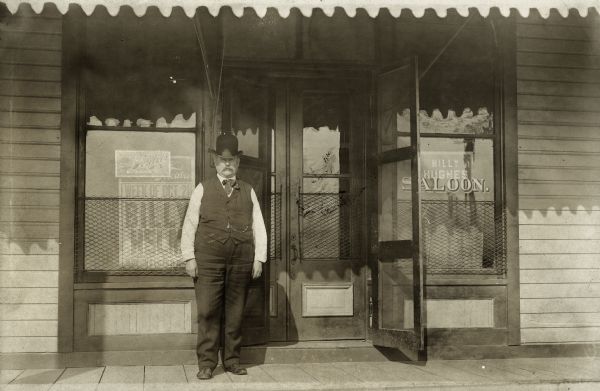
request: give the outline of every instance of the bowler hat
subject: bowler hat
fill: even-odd
[[[243,152],[238,150],[238,140],[236,136],[230,133],[222,133],[217,137],[216,142],[216,148],[214,149],[209,148],[209,152],[214,153],[219,156],[228,157],[239,156]]]

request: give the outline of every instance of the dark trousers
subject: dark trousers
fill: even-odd
[[[224,244],[210,240],[205,243],[197,243],[195,250],[197,265],[197,277],[194,281],[197,305],[198,321],[197,348],[198,364],[199,368],[206,367],[214,369],[218,362],[218,352],[220,345],[221,324],[223,319],[223,344],[222,359],[224,366],[230,366],[239,363],[242,336],[241,327],[252,270],[253,258],[253,246],[251,242],[238,242],[229,238]]]

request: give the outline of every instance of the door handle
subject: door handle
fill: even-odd
[[[298,250],[296,245],[295,240],[296,239],[294,234],[292,234],[291,237],[290,245],[291,253],[289,266],[289,275],[291,279],[295,279],[296,277],[296,270],[295,266],[298,260]]]
[[[292,265],[295,265],[298,260],[298,250],[297,246],[295,242],[296,238],[295,235],[292,235],[291,237],[291,241],[290,248],[292,251],[292,253],[290,261]]]

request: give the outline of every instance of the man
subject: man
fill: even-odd
[[[251,279],[260,277],[267,252],[267,235],[258,200],[250,184],[236,178],[242,152],[238,150],[238,139],[232,134],[222,134],[217,137],[215,150],[210,149],[216,170],[216,175],[208,177],[193,190],[182,228],[181,250],[188,275],[194,278],[198,317],[197,351],[199,371],[197,375],[199,379],[210,379],[217,364],[221,326],[222,312],[224,308],[224,340],[222,352],[223,368],[227,371],[237,375],[248,374],[239,364],[241,341],[241,326],[248,288]]]

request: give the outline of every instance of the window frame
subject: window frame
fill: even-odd
[[[196,122],[194,128],[162,128],[133,126],[129,127],[117,126],[94,126],[87,123],[86,90],[84,81],[85,67],[78,67],[78,73],[79,77],[76,89],[76,122],[75,147],[76,163],[74,169],[75,189],[74,220],[74,261],[73,266],[74,282],[78,288],[83,289],[91,282],[93,287],[98,283],[108,283],[115,287],[121,286],[132,288],[137,286],[146,288],[149,284],[154,287],[173,287],[192,286],[183,268],[179,274],[169,273],[161,274],[159,270],[149,273],[142,270],[138,272],[124,273],[96,270],[92,271],[85,270],[85,204],[86,196],[85,191],[86,169],[86,140],[88,131],[108,131],[174,133],[192,133],[195,137],[195,143],[194,188],[202,180],[205,162],[205,136],[203,128],[199,121],[202,116],[202,100],[207,99],[204,90],[199,102],[194,102],[196,117]],[[78,41],[81,49],[83,45],[81,41]]]
[[[178,273],[174,271],[148,270],[115,271],[105,270],[85,270],[85,263],[85,202],[90,199],[101,199],[105,197],[86,197],[86,188],[85,183],[87,175],[86,168],[86,152],[88,131],[100,132],[105,131],[110,132],[121,131],[125,132],[192,133],[195,139],[194,158],[195,164],[194,171],[194,186],[198,185],[198,137],[197,125],[193,128],[166,128],[170,130],[160,128],[128,127],[91,126],[82,121],[82,125],[78,134],[79,138],[78,159],[79,166],[77,178],[77,201],[76,205],[77,213],[76,230],[77,236],[76,257],[75,268],[78,282],[105,282],[113,279],[122,280],[154,280],[158,278],[178,277],[185,276],[183,267]],[[106,197],[108,199],[118,200],[122,197]]]
[[[493,146],[494,212],[494,219],[502,219],[503,226],[500,233],[496,232],[496,239],[499,234],[503,235],[504,270],[503,274],[470,273],[439,273],[434,274],[426,273],[427,285],[504,285],[508,283],[511,270],[515,267],[509,259],[513,253],[510,249],[509,241],[511,236],[509,222],[508,204],[512,202],[512,194],[507,193],[507,173],[514,170],[508,170],[505,166],[509,160],[505,155],[510,152],[506,150],[506,122],[510,123],[510,119],[504,117],[511,115],[510,108],[505,99],[514,92],[511,87],[506,91],[508,79],[506,74],[507,70],[505,62],[515,55],[510,51],[511,45],[511,39],[514,39],[514,26],[510,21],[494,18],[494,22],[498,22],[498,30],[502,32],[511,31],[509,26],[513,26],[512,33],[507,40],[502,33],[498,33],[499,39],[494,50],[493,67],[492,71],[493,77],[493,120],[494,132],[490,134],[450,133],[433,133],[421,132],[420,137],[425,140],[438,138],[447,139],[492,139]],[[399,133],[398,136],[409,136],[409,133]],[[512,134],[507,137],[511,140],[517,136]],[[421,95],[423,90],[421,88],[418,95]]]

